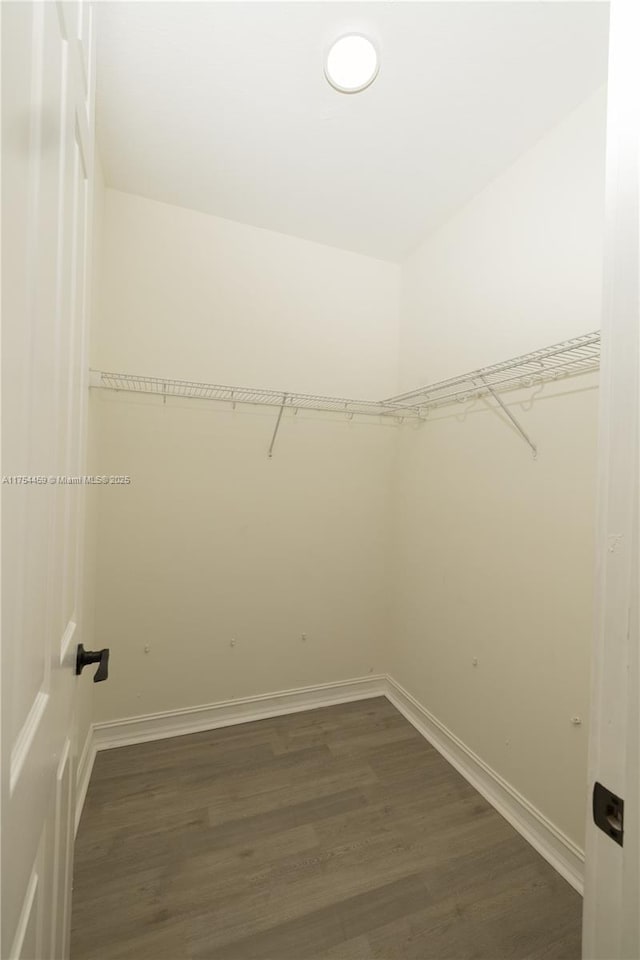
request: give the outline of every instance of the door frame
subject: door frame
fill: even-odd
[[[583,915],[583,957],[593,960],[635,960],[640,954],[640,814],[640,752],[639,579],[640,337],[640,57],[640,3],[636,0],[612,0],[610,7],[608,98],[606,149],[606,198],[599,434],[596,545],[596,619],[593,641],[584,898]],[[624,800],[623,847],[594,824],[591,809],[592,790],[597,781]]]

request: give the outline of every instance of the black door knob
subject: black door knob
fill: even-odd
[[[98,669],[93,677],[94,682],[98,682],[108,679],[109,648],[105,648],[99,651],[87,651],[82,644],[79,644],[77,649],[76,666],[75,674],[80,675],[84,667],[95,662],[99,664]]]

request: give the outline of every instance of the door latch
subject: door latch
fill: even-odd
[[[614,794],[600,783],[596,781],[593,792],[593,818],[596,825],[621,846],[623,846],[624,828],[624,800]]]

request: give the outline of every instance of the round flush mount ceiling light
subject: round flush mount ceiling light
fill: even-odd
[[[377,75],[379,68],[379,60],[378,53],[373,43],[367,37],[357,34],[350,34],[341,37],[333,43],[328,52],[325,63],[325,74],[330,84],[337,90],[344,93],[355,93],[363,90],[373,82]]]

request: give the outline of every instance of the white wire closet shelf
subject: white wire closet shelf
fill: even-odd
[[[156,394],[165,397],[179,397],[237,404],[245,404],[379,417],[421,417],[430,409],[469,401],[479,397],[529,387],[598,370],[600,354],[600,333],[594,332],[511,359],[382,400],[365,400],[206,383],[192,381],[91,370],[91,386],[129,392]]]
[[[326,412],[333,412],[351,415],[382,416],[392,415],[396,412],[394,404],[388,401],[363,400],[244,387],[205,383],[199,382],[91,370],[91,386],[115,390],[160,395],[164,397],[178,397],[222,402],[234,404],[259,405]],[[410,411],[400,410],[399,416],[411,415]]]
[[[396,415],[403,410],[419,415],[431,409],[455,403],[463,403],[489,394],[495,397],[497,393],[540,385],[544,383],[595,371],[599,368],[600,350],[600,332],[593,332],[458,376],[437,382],[391,398],[386,402],[393,405]]]

